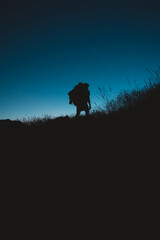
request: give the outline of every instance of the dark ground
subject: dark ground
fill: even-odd
[[[5,211],[4,220],[9,216],[13,224],[17,224],[25,233],[28,220],[30,226],[33,226],[34,231],[40,231],[37,226],[46,225],[51,229],[59,229],[59,237],[65,230],[65,235],[71,234],[72,235],[77,234],[81,236],[84,229],[88,232],[92,233],[99,238],[103,228],[103,232],[107,228],[107,235],[112,230],[112,237],[118,232],[120,237],[129,234],[132,236],[136,235],[137,230],[143,231],[141,237],[146,230],[145,226],[154,218],[153,214],[157,211],[157,207],[159,188],[159,135],[160,131],[159,103],[156,96],[156,108],[151,102],[121,110],[108,115],[100,113],[97,113],[88,117],[74,118],[63,117],[26,124],[18,121],[0,120],[1,142],[1,156],[2,185],[1,194],[4,201]],[[96,233],[94,225],[101,230]],[[48,232],[44,232],[45,238]],[[14,217],[18,215],[18,220]],[[22,223],[19,219],[23,219]]]

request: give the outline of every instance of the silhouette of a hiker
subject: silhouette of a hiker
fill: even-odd
[[[80,83],[73,88],[73,90],[72,90],[68,93],[69,97],[69,104],[73,104],[72,103],[77,107],[77,111],[76,116],[77,117],[79,116],[81,111],[85,111],[87,117],[89,114],[89,110],[91,109],[90,96],[90,91],[88,90],[89,84],[80,82]]]

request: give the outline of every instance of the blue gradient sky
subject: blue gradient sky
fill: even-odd
[[[90,86],[92,106],[97,102],[98,86],[108,88],[110,86],[115,94],[121,90],[130,88],[127,78],[130,79],[131,87],[135,87],[134,80],[138,86],[143,86],[148,77],[147,71],[144,68],[150,68],[157,69],[160,65],[160,2],[155,0],[148,1],[100,0],[36,0],[1,0],[0,5],[0,119],[10,118],[11,119],[20,119],[34,116],[41,117],[46,114],[56,116],[75,113],[75,107],[68,104],[68,97],[67,93],[79,82],[88,82]]]

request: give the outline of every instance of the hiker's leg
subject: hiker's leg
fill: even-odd
[[[86,111],[85,109],[86,116],[89,116],[89,109],[87,109]]]
[[[76,117],[79,117],[80,113],[80,109],[81,108],[77,107]]]
[[[89,109],[87,105],[85,108],[86,117],[87,116],[89,116]]]

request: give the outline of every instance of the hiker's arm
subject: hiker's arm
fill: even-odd
[[[89,108],[91,108],[91,104],[90,99],[89,97],[88,100]]]
[[[91,108],[90,95],[90,91],[88,91],[88,97],[87,101],[89,105],[90,110]]]

